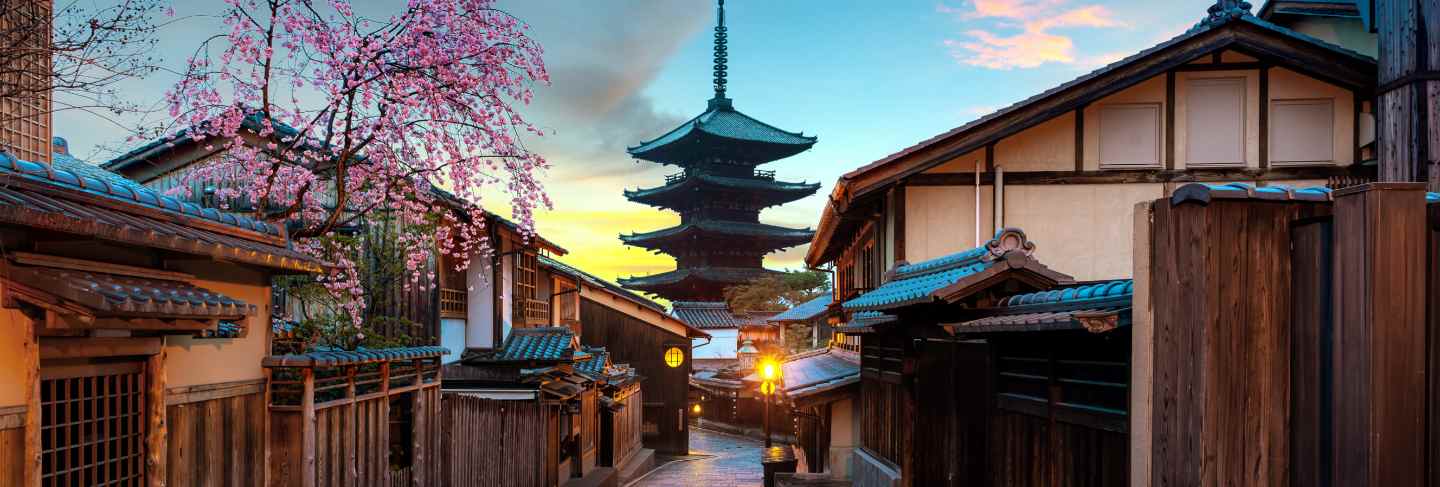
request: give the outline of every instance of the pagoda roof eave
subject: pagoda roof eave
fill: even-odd
[[[630,201],[654,206],[671,207],[676,206],[665,201],[671,198],[690,195],[682,193],[687,189],[710,188],[740,191],[751,191],[764,195],[756,197],[766,206],[778,205],[794,201],[816,193],[821,188],[821,183],[795,183],[761,179],[739,178],[701,174],[688,176],[679,181],[661,186],[631,190],[625,190],[624,195]]]
[[[796,132],[789,132],[760,121],[733,109],[727,98],[718,102],[712,99],[709,109],[658,138],[627,148],[627,153],[636,158],[666,164],[684,165],[691,159],[712,152],[723,153],[728,146],[731,152],[756,154],[755,158],[746,161],[758,164],[788,157],[808,149],[819,139]]]
[[[707,236],[722,238],[729,237],[743,238],[753,242],[761,239],[768,240],[771,247],[776,249],[804,244],[813,238],[814,232],[809,229],[794,229],[759,223],[752,223],[713,221],[686,223],[673,227],[645,233],[619,236],[623,244],[651,249],[658,249],[676,241],[692,237]]]
[[[778,274],[780,272],[762,268],[703,267],[699,268],[682,269],[646,276],[622,278],[618,279],[619,284],[624,287],[658,295],[668,295],[667,291],[681,289],[688,286],[709,287],[713,284],[731,285],[749,282],[757,278]]]

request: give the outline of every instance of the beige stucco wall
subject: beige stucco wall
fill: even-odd
[[[855,416],[853,401],[848,399],[831,403],[831,428],[830,449],[827,460],[827,464],[833,478],[849,478],[850,463],[854,448],[859,444],[857,421],[859,417]]]
[[[1069,274],[1082,281],[1131,277],[1132,209],[1135,203],[1162,197],[1164,193],[1162,184],[1111,184],[1096,185],[1012,186],[1005,188],[1005,221],[1007,226],[1022,228],[1036,245],[1036,254],[1040,261],[1058,271]]]
[[[1363,24],[1359,19],[1353,18],[1306,16],[1295,16],[1285,18],[1284,25],[1294,30],[1372,57],[1377,57],[1378,49],[1378,37],[1364,28]]]
[[[1354,97],[1351,91],[1308,77],[1293,71],[1281,68],[1273,68],[1270,73],[1270,100],[1329,99],[1333,100],[1333,151],[1335,158],[1333,162],[1338,165],[1348,165],[1354,163]]]
[[[32,366],[26,362],[27,352],[22,334],[29,328],[28,319],[17,310],[0,308],[0,330],[3,330],[3,339],[0,339],[0,408],[24,405],[29,395],[24,386],[27,370]]]
[[[1072,112],[1050,120],[1013,136],[1004,139],[995,145],[994,161],[996,167],[1008,171],[1050,171],[1073,170],[1074,164],[1075,117]]]
[[[270,290],[267,276],[255,270],[211,262],[199,262],[187,261],[171,268],[197,276],[194,285],[222,293],[255,306],[255,313],[247,318],[248,333],[244,338],[230,339],[199,339],[183,336],[167,336],[165,340],[167,388],[259,379],[264,378],[260,360],[267,355],[270,330]]]
[[[1095,102],[1085,108],[1084,127],[1084,168],[1088,171],[1099,170],[1101,165],[1100,156],[1100,124],[1099,109],[1107,104],[1119,104],[1152,103],[1161,105],[1159,121],[1161,133],[1164,133],[1164,116],[1165,86],[1164,75],[1145,81]],[[1163,150],[1164,142],[1163,137],[1159,142],[1162,148],[1161,160],[1163,161]]]
[[[977,164],[983,167],[984,155],[984,151],[983,149],[970,152],[928,170],[924,173],[934,174],[941,173],[973,173]]]
[[[913,263],[976,247],[975,189],[972,185],[958,186],[916,186],[906,187],[905,247],[905,260]],[[982,242],[993,236],[993,187],[983,185],[980,189],[981,203],[981,214],[979,236]]]

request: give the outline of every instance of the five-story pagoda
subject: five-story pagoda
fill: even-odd
[[[680,225],[646,233],[621,235],[623,243],[675,256],[678,268],[671,272],[619,280],[623,286],[675,301],[722,301],[724,288],[775,272],[762,268],[765,254],[809,242],[814,233],[809,229],[794,229],[760,223],[759,214],[762,209],[794,201],[815,193],[821,185],[775,181],[774,172],[755,169],[760,165],[797,154],[811,147],[817,138],[778,129],[735,110],[731,99],[726,97],[727,34],[724,19],[724,0],[720,0],[714,42],[714,94],[705,112],[661,136],[628,149],[629,154],[638,159],[677,166],[683,171],[667,177],[664,186],[626,191],[625,196],[631,201],[678,212],[682,216]]]

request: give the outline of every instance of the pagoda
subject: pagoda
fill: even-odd
[[[625,191],[627,200],[677,212],[682,216],[679,226],[619,237],[626,244],[673,256],[677,262],[676,271],[619,280],[623,286],[674,301],[722,301],[725,288],[776,272],[762,268],[763,257],[768,253],[810,242],[814,232],[809,229],[794,229],[760,223],[760,210],[797,200],[815,193],[821,185],[777,181],[773,171],[758,170],[756,166],[798,154],[814,145],[817,138],[779,129],[735,110],[732,100],[726,97],[727,41],[723,4],[720,0],[714,36],[714,95],[704,112],[660,137],[627,149],[635,159],[676,166],[682,171],[668,176],[663,186]]]

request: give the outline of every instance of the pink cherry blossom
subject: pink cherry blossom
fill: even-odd
[[[206,162],[184,176],[192,182],[225,181],[215,186],[217,200],[243,201],[260,219],[293,229],[290,235],[295,247],[334,266],[321,280],[331,293],[342,301],[358,329],[366,304],[354,260],[359,251],[335,238],[336,230],[384,212],[403,228],[430,228],[426,231],[404,231],[399,238],[413,285],[427,285],[435,277],[425,270],[434,250],[455,257],[462,271],[473,255],[489,255],[481,193],[504,193],[523,233],[532,234],[535,207],[551,205],[538,176],[549,164],[522,144],[524,136],[544,136],[514,108],[531,100],[534,83],[549,83],[540,46],[527,35],[528,25],[494,6],[494,0],[410,0],[386,18],[355,10],[347,0],[225,0],[224,34],[206,43],[190,58],[185,76],[165,95],[168,111],[191,139],[222,148],[225,155]],[[436,189],[444,188],[465,204],[457,215],[451,200]]]

